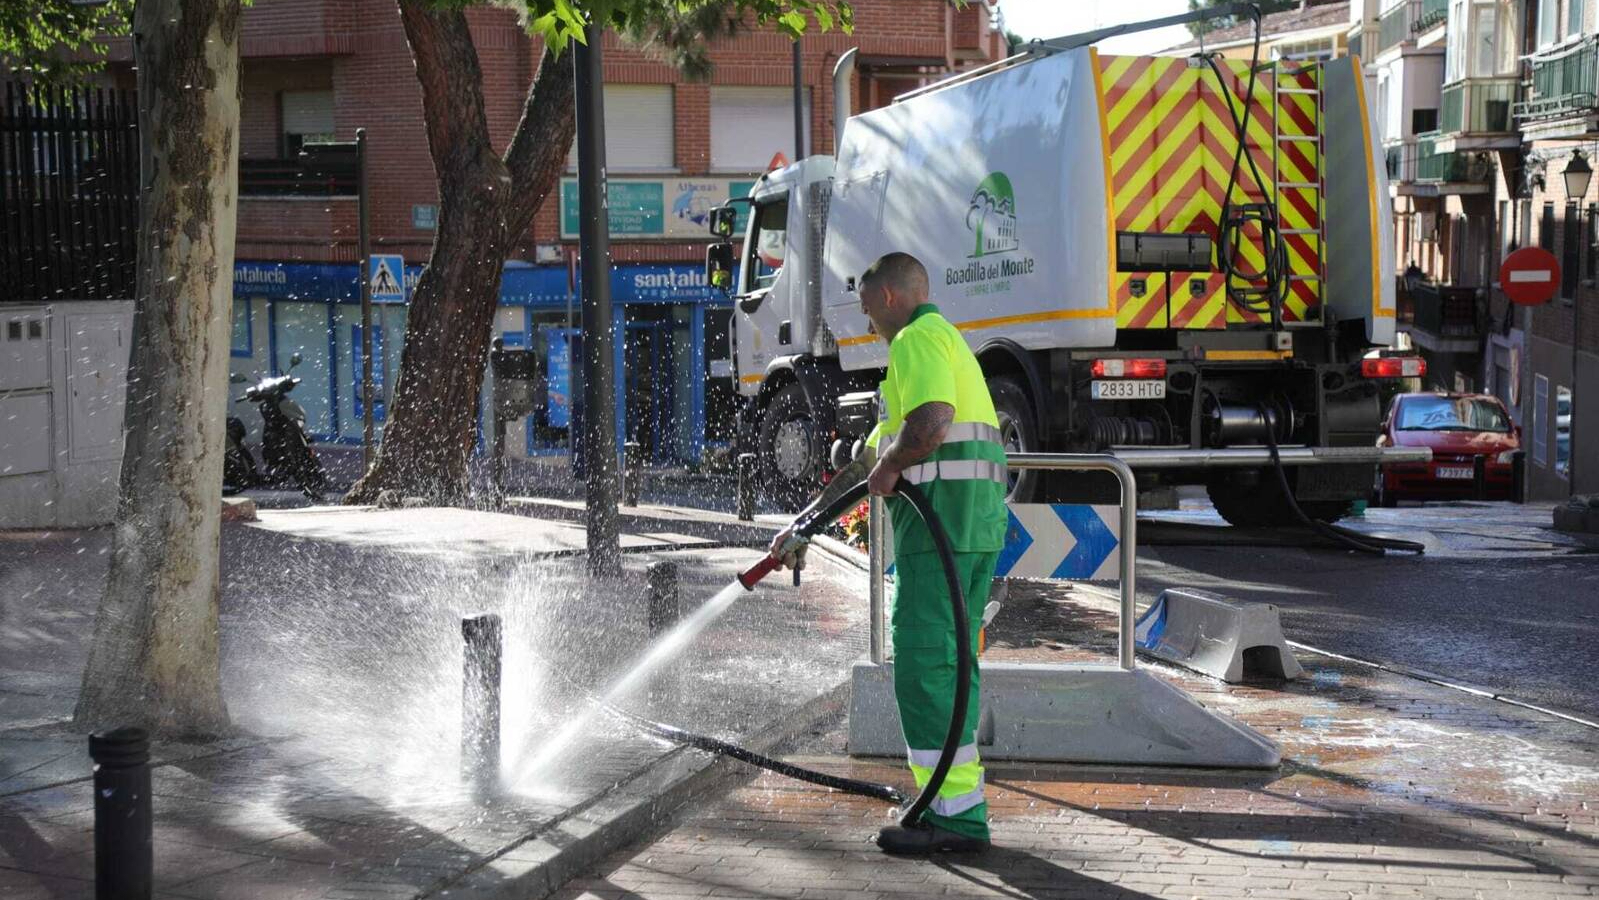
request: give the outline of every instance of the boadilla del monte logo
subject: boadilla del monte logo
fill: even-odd
[[[977,258],[990,254],[1015,250],[1019,248],[1014,190],[1008,177],[1002,172],[992,172],[980,183],[974,193],[966,215],[966,226],[975,234],[975,248],[972,258]]]
[[[1035,260],[1030,257],[1007,256],[993,261],[983,259],[998,254],[1009,254],[1021,249],[1017,223],[1015,193],[1010,180],[1005,173],[996,171],[987,175],[976,188],[966,213],[965,224],[974,236],[974,251],[968,258],[973,261],[958,269],[945,268],[946,285],[969,284],[968,295],[1010,290],[1009,278],[1030,275],[1035,271]]]

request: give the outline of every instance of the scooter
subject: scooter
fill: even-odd
[[[260,379],[233,402],[253,402],[262,416],[264,475],[258,470],[253,456],[244,445],[246,429],[242,419],[228,415],[224,465],[224,494],[232,494],[251,487],[295,485],[313,502],[322,502],[328,486],[328,478],[311,444],[304,408],[286,396],[301,381],[291,373],[303,358],[295,352],[284,375]],[[232,375],[230,383],[248,383],[243,375]]]

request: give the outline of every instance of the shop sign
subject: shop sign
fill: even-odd
[[[752,178],[630,178],[612,177],[607,182],[610,231],[612,238],[709,240],[708,219],[710,210],[735,197],[746,197],[754,182]],[[562,238],[577,239],[580,229],[578,183],[576,177],[562,178],[560,197]],[[742,230],[744,217],[742,208],[738,228]]]

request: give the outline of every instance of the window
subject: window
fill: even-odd
[[[284,158],[295,158],[304,142],[333,141],[335,132],[333,92],[330,88],[321,90],[285,91],[280,94],[280,104],[282,128],[282,153]]]
[[[783,263],[786,244],[786,223],[788,208],[788,197],[784,196],[759,205],[755,213],[756,219],[750,257],[745,261],[751,275],[746,281],[745,291],[751,291],[768,287],[775,281]]]
[[[671,170],[675,168],[674,109],[673,88],[669,85],[608,84],[603,87],[604,121],[607,169],[612,172]],[[568,168],[575,171],[577,164],[577,150],[575,139],[568,158]]]
[[[1555,220],[1554,203],[1546,202],[1543,207],[1542,219],[1540,225],[1539,246],[1543,249],[1553,252],[1554,248]]]
[[[774,155],[779,152],[792,159],[794,155],[793,93],[790,87],[712,86],[711,91],[711,169],[723,172],[765,172]],[[806,88],[803,97],[803,115],[806,147],[811,146],[810,93]]]
[[[1474,68],[1473,75],[1477,77],[1490,77],[1496,74],[1496,8],[1491,5],[1479,5],[1474,8],[1473,37],[1475,48],[1473,64]]]
[[[1468,11],[1467,0],[1455,0],[1451,5],[1447,24],[1445,66],[1446,64],[1445,83],[1452,83],[1465,77],[1465,70]]]
[[[1547,433],[1547,406],[1549,399],[1549,382],[1547,376],[1537,374],[1535,381],[1531,426],[1532,442],[1532,459],[1538,466],[1546,466],[1548,461]]]
[[[1561,263],[1561,297],[1574,300],[1580,275],[1580,241],[1581,219],[1577,202],[1567,202],[1563,224]]]
[[[1584,4],[1583,0],[1566,0],[1567,6],[1566,28],[1565,32],[1567,36],[1575,36],[1582,33]]]
[[[252,314],[250,300],[245,298],[235,298],[233,303],[231,329],[231,357],[253,357]]]
[[[1537,12],[1538,30],[1538,43],[1540,47],[1555,43],[1558,37],[1557,0],[1538,0]]]
[[[1507,433],[1511,430],[1510,420],[1503,407],[1496,401],[1469,398],[1453,399],[1441,396],[1412,396],[1401,401],[1395,425],[1397,431],[1481,431]],[[1457,389],[1469,392],[1468,384]]]
[[[1412,110],[1412,132],[1417,134],[1436,131],[1438,127],[1438,108],[1417,108]]]
[[[1276,45],[1272,51],[1274,57],[1280,60],[1309,61],[1331,60],[1334,56],[1334,41],[1331,37],[1322,39]]]

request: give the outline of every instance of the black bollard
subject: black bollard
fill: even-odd
[[[1525,451],[1519,449],[1514,452],[1512,457],[1511,490],[1511,500],[1516,503],[1521,504],[1526,502]]]
[[[752,521],[754,517],[754,480],[755,454],[745,453],[739,455],[737,461],[737,518],[741,521]]]
[[[679,617],[679,576],[677,564],[669,561],[660,561],[651,564],[646,568],[649,600],[647,618],[649,631],[653,636],[676,624]]]
[[[1473,479],[1474,489],[1474,498],[1479,501],[1487,499],[1487,456],[1479,454],[1474,457]]]
[[[496,794],[499,784],[501,676],[502,668],[502,625],[500,617],[494,614],[480,614],[462,619],[462,635],[464,639],[461,750],[462,781],[472,786],[475,797],[486,799]]]
[[[628,441],[624,446],[623,505],[637,507],[640,499],[642,475],[642,448],[638,442]]]
[[[141,728],[123,728],[90,735],[89,752],[95,766],[93,778],[94,802],[95,900],[150,900],[153,884],[153,823],[148,733]]]

